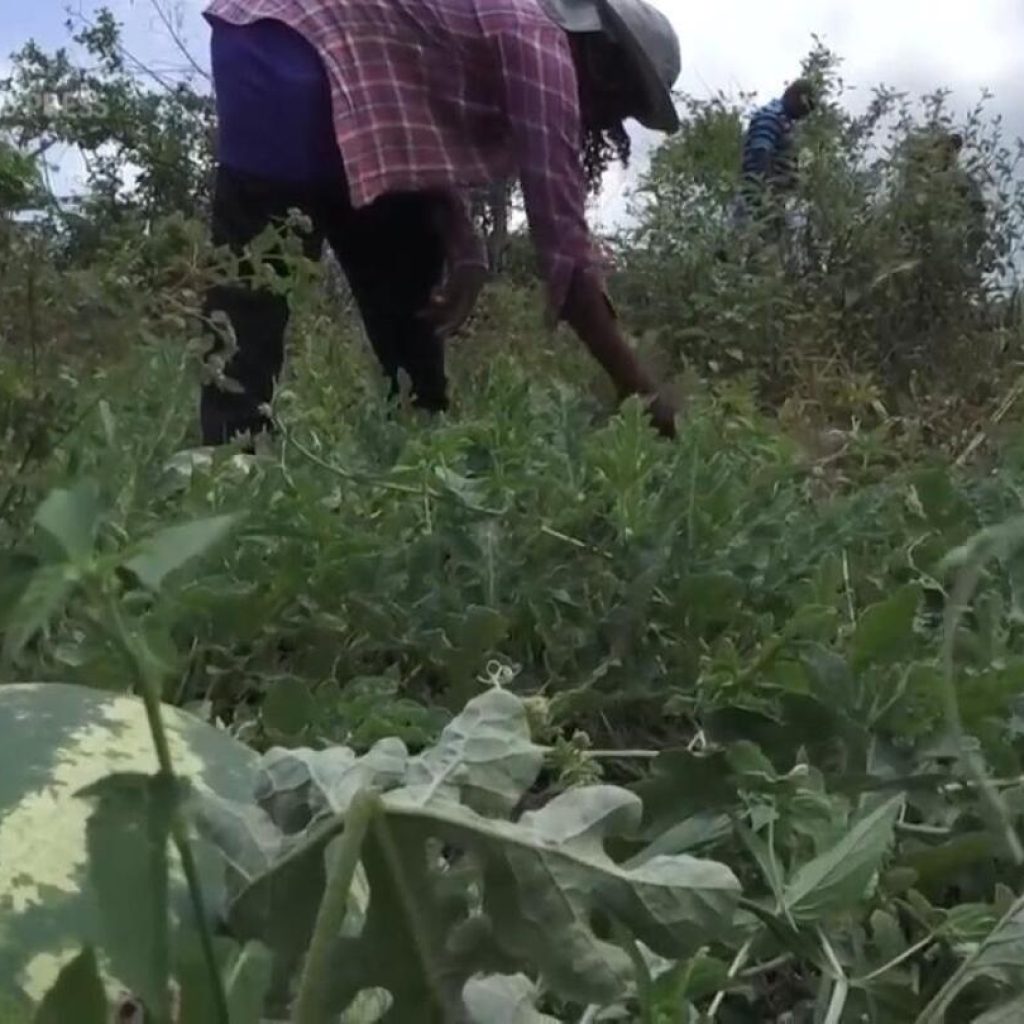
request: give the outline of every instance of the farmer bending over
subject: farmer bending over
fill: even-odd
[[[297,207],[313,226],[303,243],[307,256],[317,259],[326,240],[344,270],[374,350],[395,395],[400,369],[410,377],[413,402],[433,412],[448,407],[443,340],[465,323],[485,279],[486,254],[468,213],[464,190],[517,174],[547,291],[549,323],[566,320],[614,381],[620,396],[649,395],[652,419],[662,434],[674,434],[674,410],[625,341],[604,290],[599,259],[585,221],[585,198],[611,156],[629,156],[623,121],[631,116],[650,128],[673,132],[679,123],[669,91],[680,70],[679,43],[667,19],[642,0],[214,0],[205,13],[212,26],[212,62],[218,113],[218,167],[213,208],[213,241],[237,251]],[[201,393],[201,422],[204,445],[270,426],[258,407],[270,400],[282,363],[288,301],[271,290],[224,285],[211,289],[206,312],[223,311],[231,321],[237,346],[223,372],[239,387],[206,384]]]

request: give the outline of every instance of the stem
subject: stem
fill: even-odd
[[[633,964],[640,1007],[642,1024],[654,1024],[654,1000],[653,981],[647,964],[636,942],[623,927],[618,927],[617,932],[624,949]]]
[[[758,977],[758,976],[778,970],[792,962],[795,958],[792,953],[786,953],[775,957],[770,960],[753,966],[742,971],[740,976],[745,979]]]
[[[823,951],[836,978],[826,1018],[824,1024],[839,1024],[849,995],[849,981],[838,959],[832,946],[824,932],[819,929],[818,936]]]
[[[994,927],[985,942],[979,943],[971,954],[962,961],[958,968],[916,1019],[914,1024],[942,1024],[946,1009],[959,992],[975,962],[987,948],[992,938],[1024,911],[1024,896],[1018,898]]]
[[[505,516],[506,510],[474,505],[448,492],[439,491],[426,485],[421,486],[409,485],[383,479],[377,475],[345,469],[322,458],[296,439],[276,418],[274,424],[286,444],[290,444],[306,459],[320,468],[349,482],[367,485],[386,492],[421,498],[426,495],[436,500],[450,503],[477,513],[495,517]]]
[[[304,966],[294,1011],[294,1024],[322,1024],[329,1019],[324,1006],[328,978],[332,969],[333,948],[348,910],[350,890],[368,828],[380,809],[379,797],[372,791],[360,791],[353,799],[345,816],[345,828],[337,844]]]
[[[660,756],[660,752],[649,750],[595,750],[586,752],[589,758],[597,760],[612,760],[616,759],[631,760],[653,760]]]
[[[728,971],[727,980],[734,980],[748,960],[753,947],[754,938],[752,937],[745,942],[736,955]],[[726,990],[722,989],[717,993],[709,1007],[705,1019],[705,1024],[712,1024],[726,996]]]
[[[828,1012],[823,1024],[840,1024],[849,994],[849,983],[846,977],[842,976],[835,982]]]
[[[931,944],[935,938],[935,934],[931,933],[892,960],[866,975],[854,980],[853,984],[859,987],[866,985],[906,961]]]
[[[1003,836],[1017,866],[1024,864],[1024,848],[1013,824],[1011,816],[1001,795],[986,776],[981,766],[967,747],[955,685],[955,649],[956,633],[965,608],[976,590],[985,562],[980,559],[976,564],[963,571],[957,580],[946,609],[942,650],[943,672],[942,696],[948,725],[956,740],[963,766],[980,791],[984,800],[1002,826]]]
[[[215,1006],[217,1024],[230,1024],[228,1005],[208,924],[205,903],[198,871],[189,840],[188,829],[179,809],[175,807],[171,819],[171,836],[180,858],[199,934],[201,947]],[[116,638],[131,657],[141,684],[141,694],[154,746],[160,773],[173,783],[175,777],[169,743],[161,714],[160,683],[147,659],[139,650],[138,644],[126,625],[116,597],[109,597],[107,602]]]
[[[449,1006],[435,969],[430,928],[424,920],[414,893],[411,889],[403,871],[401,860],[386,816],[378,815],[371,822],[372,831],[382,850],[399,900],[404,910],[412,940],[425,973],[435,1006],[440,1010],[444,1019],[448,1019]]]

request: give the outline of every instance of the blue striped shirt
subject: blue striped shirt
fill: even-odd
[[[752,117],[744,139],[742,169],[744,177],[759,177],[764,175],[770,178],[787,175],[791,171],[790,167],[793,121],[786,112],[782,99],[776,99],[757,110]]]

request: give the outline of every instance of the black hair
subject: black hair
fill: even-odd
[[[631,140],[623,124],[620,122],[613,127],[603,129],[587,128],[584,133],[582,152],[582,161],[588,187],[591,193],[599,192],[605,172],[614,160],[618,160],[623,167],[628,167],[631,154]]]

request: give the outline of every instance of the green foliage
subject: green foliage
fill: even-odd
[[[980,112],[970,120],[961,170],[935,165],[935,134],[950,126],[940,96],[918,114],[884,91],[862,118],[845,114],[831,54],[811,54],[827,102],[801,129],[801,172],[782,253],[735,232],[730,217],[744,109],[728,100],[689,104],[683,133],[656,153],[635,235],[623,239],[616,298],[667,378],[682,369],[691,395],[679,441],[659,441],[635,401],[613,414],[598,373],[560,337],[543,336],[514,238],[506,276],[488,294],[469,338],[450,347],[454,411],[430,423],[400,402],[388,409],[337,296],[304,270],[289,293],[294,313],[289,366],[272,409],[280,431],[253,454],[193,447],[202,289],[238,266],[209,248],[202,225],[209,104],[188,90],[150,92],[124,60],[114,20],[103,14],[79,36],[90,60],[25,48],[4,93],[3,124],[22,153],[66,141],[91,154],[89,191],[71,211],[47,204],[37,220],[0,216],[0,619],[4,677],[0,697],[0,1016],[58,1020],[74,998],[96,1017],[126,984],[161,1024],[403,1020],[908,1023],[1013,1019],[1021,1003],[1020,831],[1023,790],[1019,429],[1000,373],[1014,360],[1021,325],[1002,295],[1020,239],[1017,164]],[[968,468],[979,423],[997,458],[990,474]],[[103,99],[103,104],[40,104],[51,91]],[[972,437],[942,390],[963,388]],[[989,205],[979,221],[962,171],[973,175]],[[955,463],[931,442],[957,445]]]
[[[862,115],[848,113],[836,55],[820,47],[809,57],[808,68],[821,81],[819,110],[796,128],[799,172],[794,187],[766,195],[762,215],[745,226],[737,219],[741,138],[749,116],[751,97],[684,100],[687,114],[680,134],[658,149],[636,198],[636,227],[621,241],[619,288],[632,324],[649,334],[692,373],[703,376],[752,374],[768,402],[794,398],[826,418],[876,420],[879,398],[893,411],[914,415],[903,403],[954,383],[961,402],[988,396],[993,376],[1020,344],[1020,324],[1005,320],[1006,299],[1017,286],[1024,198],[1018,149],[983,102],[956,128],[966,140],[962,154],[948,162],[941,140],[955,129],[946,92],[936,92],[916,105],[906,96],[879,87]]]
[[[92,949],[86,949],[63,968],[56,982],[43,999],[34,1018],[34,1024],[61,1024],[71,1018],[86,1024],[106,1024],[108,1017],[107,999],[100,978],[95,954]]]
[[[34,192],[38,187],[38,169],[32,157],[0,138],[0,217],[10,211],[17,210],[28,204]]]

